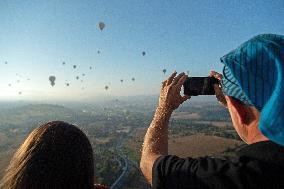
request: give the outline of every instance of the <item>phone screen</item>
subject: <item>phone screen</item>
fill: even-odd
[[[216,78],[212,77],[189,77],[185,82],[183,86],[184,86],[184,94],[187,95],[191,96],[206,95],[215,95],[214,86],[214,84],[220,83],[219,82]]]

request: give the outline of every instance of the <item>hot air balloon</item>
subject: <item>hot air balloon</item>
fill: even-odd
[[[84,72],[82,75],[83,76],[85,76]]]
[[[6,62],[5,60],[5,64],[8,64],[7,60]]]
[[[166,69],[164,69],[162,70],[164,74],[166,73]]]
[[[77,81],[79,78],[79,76],[76,76]]]
[[[100,30],[102,31],[105,27],[105,23],[103,22],[99,22],[99,26],[98,24]]]
[[[133,83],[135,80],[134,76],[132,79]]]
[[[90,65],[89,69],[91,70],[92,68]]]
[[[67,83],[66,82],[66,86],[69,86],[71,84]]]
[[[73,65],[73,67],[75,70],[77,66],[75,65]]]
[[[120,81],[122,84],[123,80],[123,79],[121,79]]]
[[[53,87],[55,84],[56,77],[54,76],[50,76],[49,79],[51,86]]]
[[[23,93],[21,91],[17,93],[20,95]]]
[[[65,65],[67,63],[63,62],[62,65]]]
[[[100,54],[100,51],[98,49],[97,54]]]
[[[105,90],[108,90],[109,87],[107,86],[105,86]]]
[[[145,50],[144,52],[143,50],[142,55],[145,56],[146,54]]]

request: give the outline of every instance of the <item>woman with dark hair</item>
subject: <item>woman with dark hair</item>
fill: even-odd
[[[54,122],[49,122],[35,129],[27,138],[14,155],[6,171],[1,184],[1,188],[6,189],[60,189],[73,189],[77,188],[84,189],[107,188],[103,186],[94,184],[94,164],[92,147],[87,137],[80,129],[73,125],[60,121],[52,121]]]

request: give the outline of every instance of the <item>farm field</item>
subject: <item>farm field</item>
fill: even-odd
[[[2,177],[8,165],[13,154],[26,137],[33,129],[41,124],[51,120],[62,120],[76,125],[86,133],[93,145],[97,181],[110,187],[123,171],[122,155],[126,157],[129,163],[128,175],[123,180],[124,183],[123,188],[130,189],[150,189],[150,186],[142,175],[139,168],[139,164],[141,153],[140,151],[145,133],[152,120],[156,105],[155,98],[143,97],[139,100],[123,99],[118,99],[91,104],[66,104],[62,105],[46,104],[29,104],[22,103],[0,109],[0,177]],[[226,155],[234,155],[234,149],[243,144],[232,126],[228,112],[216,102],[194,102],[182,106],[174,112],[170,120],[169,127],[169,153],[183,157],[213,156]]]

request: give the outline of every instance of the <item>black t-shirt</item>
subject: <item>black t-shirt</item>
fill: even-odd
[[[188,188],[192,189],[196,188],[237,189],[244,188],[253,189],[251,188],[262,189],[267,188],[271,189],[278,188],[284,189],[284,147],[269,141],[265,141],[252,144],[244,147],[237,153],[237,157],[233,158],[224,157],[224,158],[203,157],[197,158],[180,158],[176,156],[169,155],[160,157],[155,161],[152,174],[153,176],[153,189],[179,189]]]

